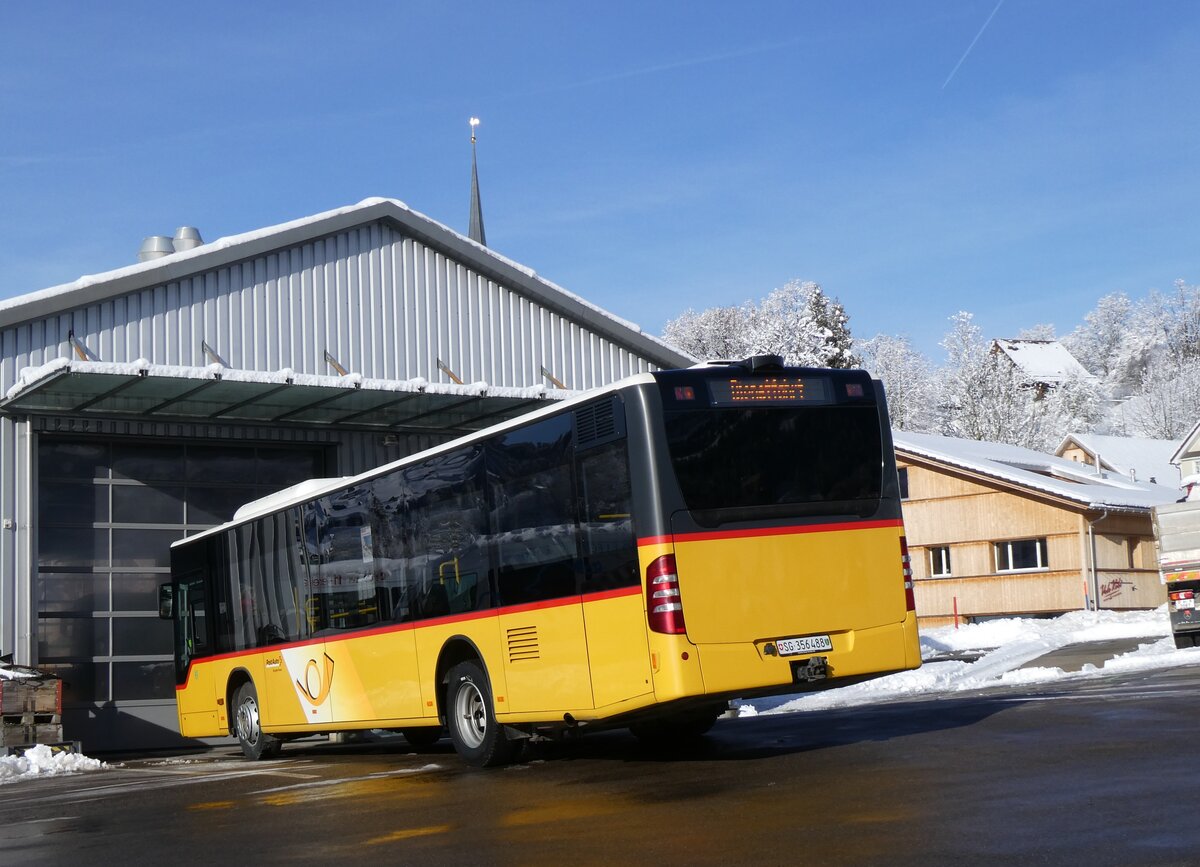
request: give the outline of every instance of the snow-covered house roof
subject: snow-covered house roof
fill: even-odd
[[[1170,458],[1170,463],[1182,469],[1181,463],[1185,457],[1190,455],[1194,457],[1196,452],[1200,451],[1200,422],[1197,422],[1189,431],[1178,444],[1177,448]]]
[[[993,347],[1010,360],[1029,382],[1053,386],[1075,378],[1093,379],[1092,375],[1083,366],[1058,340],[1001,339],[994,340]]]
[[[1147,481],[1154,481],[1163,486],[1174,486],[1179,480],[1179,471],[1172,463],[1172,458],[1180,444],[1174,440],[1111,436],[1087,433],[1066,435],[1054,453],[1061,458],[1068,449],[1077,448],[1090,455],[1092,463],[1099,465],[1103,469],[1125,476]]]
[[[1179,494],[1175,487],[1130,480],[1127,476],[1111,473],[1097,476],[1093,469],[1077,462],[1014,446],[926,434],[893,431],[894,444],[899,457],[921,458],[998,482],[1005,486],[1020,488],[1030,493],[1065,501],[1087,509],[1098,510],[1144,512],[1157,505],[1177,501]]]

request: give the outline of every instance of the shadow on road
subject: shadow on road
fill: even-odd
[[[905,702],[891,705],[790,713],[721,720],[705,738],[681,742],[667,747],[644,745],[625,731],[615,732],[603,737],[586,737],[573,742],[546,745],[547,758],[562,759],[580,758],[651,762],[692,761],[742,761],[821,750],[858,743],[885,741],[912,735],[970,726],[991,716],[1012,703],[987,696],[957,699]]]
[[[971,726],[1014,704],[1011,697],[970,696],[959,698],[901,702],[896,704],[767,715],[721,720],[703,737],[663,745],[642,743],[625,729],[598,731],[528,744],[521,757],[521,764],[540,761],[563,762],[581,761],[656,763],[705,761],[746,761],[823,750],[860,743],[876,742]],[[385,736],[352,743],[302,742],[285,746],[284,759],[306,755],[314,758],[361,755],[418,755],[453,766],[458,760],[447,737],[427,748],[415,750],[401,738]],[[231,758],[241,755],[235,747],[228,751]]]

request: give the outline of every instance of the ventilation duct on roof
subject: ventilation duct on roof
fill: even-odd
[[[187,226],[183,226],[176,229],[175,235],[173,241],[173,249],[177,252],[194,248],[203,245],[203,240],[198,229],[194,227]]]
[[[175,252],[173,239],[166,236],[157,235],[144,238],[138,253],[138,262],[144,262],[161,258]]]
[[[197,228],[188,226],[182,226],[176,229],[174,237],[158,235],[148,237],[144,239],[138,253],[138,262],[144,262],[161,258],[173,253],[193,249],[205,244]]]

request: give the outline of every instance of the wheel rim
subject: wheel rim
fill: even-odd
[[[260,732],[259,715],[256,703],[253,699],[247,698],[239,705],[237,713],[237,725],[239,737],[251,745],[257,743]]]
[[[455,726],[461,740],[469,748],[478,748],[483,742],[486,735],[488,722],[484,698],[477,685],[472,681],[463,679],[460,683],[455,696],[454,706]]]

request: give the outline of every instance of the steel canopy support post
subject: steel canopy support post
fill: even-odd
[[[34,665],[38,664],[36,632],[37,612],[35,608],[36,590],[34,504],[37,468],[31,417],[26,416],[16,422],[17,478],[15,528],[16,551],[14,623],[16,642],[14,649],[14,660],[17,664]]]

